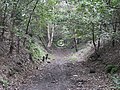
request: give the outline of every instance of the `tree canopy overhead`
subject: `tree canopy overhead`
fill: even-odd
[[[77,44],[78,40],[93,40],[93,45],[94,43],[95,49],[97,47],[95,41],[102,38],[108,37],[114,40],[114,39],[119,37],[118,32],[119,34],[119,27],[118,27],[120,20],[120,16],[119,12],[120,8],[120,1],[118,0],[1,0],[0,3],[0,10],[1,14],[0,18],[0,22],[1,40],[3,40],[8,37],[5,35],[6,31],[9,32],[10,46],[10,52],[11,54],[15,45],[14,41],[17,39],[18,50],[19,48],[19,43],[23,43],[23,46],[27,47],[31,47],[29,43],[33,43],[38,46],[39,45],[46,49],[46,50],[52,46],[52,45],[57,44],[56,42],[60,40],[63,40],[64,45],[69,45],[69,43],[73,41],[76,48],[77,50]],[[34,51],[34,48],[30,50]],[[116,36],[117,33],[117,37]]]

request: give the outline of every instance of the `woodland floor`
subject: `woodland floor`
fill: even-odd
[[[86,55],[84,54],[88,54],[86,50],[89,50],[89,48],[87,48],[83,50],[78,52],[76,55],[79,55],[79,58],[73,58],[74,59],[70,60],[72,58],[72,53],[71,54],[69,50],[62,49],[58,49],[54,51],[55,61],[54,59],[51,63],[44,65],[46,66],[40,67],[39,71],[37,71],[35,75],[30,76],[30,78],[28,78],[32,81],[28,83],[30,84],[23,85],[20,89],[21,90],[116,90],[109,88],[113,86],[113,83],[110,77],[110,75],[105,73],[105,69],[106,65],[100,61],[85,61],[86,57],[85,57]],[[70,56],[71,58],[69,58]],[[77,60],[74,60],[75,59]]]
[[[52,61],[49,63],[46,62],[42,64],[38,65],[38,66],[35,70],[35,67],[29,74],[28,70],[22,74],[16,74],[13,76],[9,77],[9,80],[13,81],[14,83],[10,85],[10,88],[6,90],[117,90],[115,89],[111,89],[111,88],[114,84],[112,80],[111,79],[111,75],[106,73],[106,69],[105,71],[106,65],[112,64],[116,64],[120,65],[119,58],[120,58],[119,53],[120,47],[118,47],[111,49],[108,48],[103,50],[102,48],[101,53],[105,53],[100,55],[102,56],[97,61],[91,60],[87,60],[87,58],[89,55],[89,54],[93,52],[91,46],[84,49],[83,49],[76,53],[71,53],[71,50],[65,49],[59,49],[53,50],[53,52]],[[4,70],[4,63],[1,63],[2,67],[1,70]],[[22,82],[18,81],[23,77],[24,77],[22,81]],[[4,57],[3,60],[1,57],[1,61],[5,61]],[[0,90],[5,90],[1,88]],[[17,83],[16,85],[13,84]],[[29,68],[31,66],[30,64]],[[3,71],[0,72],[3,73]],[[108,61],[110,60],[111,62]],[[113,56],[114,54],[114,58]],[[27,65],[29,65],[28,63]],[[17,82],[21,82],[19,83]]]

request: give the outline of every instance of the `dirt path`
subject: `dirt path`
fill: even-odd
[[[80,57],[83,57],[83,54],[81,53],[87,54],[87,52],[85,50],[78,54],[76,55],[79,55],[79,58],[76,59],[80,59],[81,62],[76,62],[78,61],[73,62],[66,60],[66,57],[72,56],[72,52],[71,54],[69,50],[63,50],[59,49],[54,51],[55,58],[54,62],[53,60],[50,64],[46,64],[43,68],[42,66],[43,69],[38,71],[35,75],[30,76],[30,78],[29,78],[31,82],[28,83],[30,84],[24,84],[21,88],[20,90],[112,90],[108,87],[110,87],[110,84],[108,84],[109,80],[105,74],[106,73],[101,73],[101,71],[97,70],[93,73],[90,73],[90,70],[92,66],[91,64],[89,67],[87,63],[83,61],[84,59]],[[87,49],[88,51],[88,48]]]

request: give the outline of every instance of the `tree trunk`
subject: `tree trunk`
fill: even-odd
[[[14,34],[11,30],[11,41],[10,45],[9,54],[12,54],[14,47]]]
[[[75,34],[75,30],[73,30],[73,39],[74,43],[75,51],[78,52],[77,43],[76,35]]]
[[[29,30],[30,23],[32,18],[32,14],[36,8],[39,1],[40,0],[37,0],[33,9],[31,13],[30,14],[27,25],[26,29],[25,34],[28,34]],[[25,46],[26,42],[26,37],[25,37],[23,42],[23,46]]]
[[[52,45],[54,34],[54,23],[53,25],[51,35],[51,45]]]
[[[48,39],[48,43],[47,47],[50,47],[50,43],[51,39],[50,34],[50,25],[48,23],[47,30]]]
[[[92,23],[92,40],[95,50],[96,53],[96,49],[95,38],[95,34],[94,27],[94,23]]]
[[[52,45],[54,34],[54,26],[53,24],[52,29],[50,33],[50,24],[48,24],[48,30],[47,28],[48,38],[48,43],[47,47],[50,48]]]
[[[97,58],[100,57],[99,53],[97,49],[97,46],[95,42],[95,26],[93,22],[92,24],[92,28],[93,26],[92,31],[92,41],[94,46],[95,52],[95,57],[94,55],[95,60],[99,59]],[[100,44],[100,38],[98,41],[98,44]],[[98,45],[98,47],[99,47],[99,46]]]
[[[13,33],[14,27],[14,16],[15,6],[17,5],[13,5],[13,9],[11,13],[11,17],[10,26],[10,45],[9,54],[12,54],[14,47],[14,31]]]
[[[9,54],[12,54],[14,47],[14,30],[13,32],[15,25],[15,21],[14,16],[15,18],[15,13],[14,13],[18,5],[19,1],[19,0],[17,2],[13,4],[13,9],[11,13],[11,17],[10,26],[10,39],[11,37],[10,45]]]
[[[101,37],[100,39],[101,31],[102,28],[100,23],[99,31],[99,35],[97,47],[98,52],[100,47],[101,41],[100,43]]]
[[[73,38],[74,40],[74,46],[77,53],[78,51],[77,45],[76,38]]]
[[[52,31],[50,25],[49,23],[48,25],[48,43],[47,47],[50,48],[52,45],[54,34],[55,25],[53,23],[51,24],[52,28]],[[53,10],[52,14],[54,15],[55,14],[54,11],[55,8],[53,6]],[[51,33],[50,31],[51,29]]]
[[[33,56],[32,58],[32,53],[28,53],[29,57],[29,60],[33,63],[34,63]]]

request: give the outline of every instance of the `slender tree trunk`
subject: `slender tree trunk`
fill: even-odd
[[[101,42],[100,43],[101,37],[100,39],[101,31],[101,25],[100,23],[99,32],[99,36],[98,41],[97,50],[99,51],[100,46]]]
[[[93,22],[92,24],[92,28],[93,26],[92,33],[92,41],[94,46],[95,52],[95,57],[94,55],[95,60],[99,59],[97,58],[100,57],[98,50],[100,43],[100,39],[99,37],[98,44],[98,48],[95,42],[95,26]]]
[[[50,48],[52,45],[54,34],[54,25],[52,25],[52,29],[50,33],[50,25],[48,23],[48,30],[47,28],[48,38],[48,43],[47,47]]]
[[[9,54],[12,54],[14,47],[14,34],[11,30],[11,41],[10,45]]]
[[[78,52],[77,41],[75,34],[75,30],[73,30],[73,34],[74,38],[73,37],[74,45],[76,52]]]
[[[50,35],[50,25],[48,23],[47,30],[48,42],[47,48],[48,47],[50,47],[51,36]]]
[[[98,44],[97,48],[98,52],[100,48],[100,43],[101,45],[100,40],[100,36],[98,39]]]
[[[14,17],[15,17],[14,14],[16,8],[16,4],[13,5],[13,11],[12,9],[11,15],[10,28],[10,45],[9,54],[12,54],[14,47],[14,31],[13,33],[14,27],[14,20],[15,22]]]
[[[29,58],[32,63],[34,63],[33,56],[32,58],[32,53],[27,54],[29,55]]]
[[[74,40],[74,46],[77,53],[78,51],[77,45],[76,38],[73,38]]]
[[[79,43],[80,45],[80,39],[78,37],[76,41],[78,46]]]
[[[14,31],[13,33],[14,27],[14,21],[13,19],[11,26],[10,30],[11,28],[10,33],[10,45],[9,54],[12,54],[14,47]]]
[[[14,23],[15,25],[15,21],[14,17],[15,19],[15,14],[14,14],[19,2],[19,0],[14,4],[13,5],[13,9],[11,13],[11,17],[10,26],[11,27],[10,30],[10,35],[11,39],[10,44],[9,54],[12,54],[14,47],[14,31],[13,31],[15,26]]]
[[[37,0],[33,9],[29,17],[26,29],[25,34],[28,34],[29,30],[30,23],[32,18],[32,14],[36,8],[39,1],[40,0]],[[26,41],[26,37],[25,39],[24,37],[23,46],[25,46]]]
[[[29,28],[32,17],[32,14],[35,10],[39,1],[40,0],[37,0],[31,14],[30,14],[27,25],[25,34],[29,34]],[[34,62],[34,61],[32,57],[32,53],[28,53],[29,55],[29,59],[30,59],[33,64]],[[23,45],[24,47],[26,44],[26,40],[28,39],[24,38]]]
[[[92,29],[93,27],[92,32],[92,40],[95,50],[96,53],[96,48],[95,37],[94,24],[93,22],[92,24]]]
[[[52,45],[54,34],[55,24],[52,23],[51,25],[52,27],[52,31],[50,25],[49,23],[48,25],[48,43],[47,47],[50,48]],[[54,14],[55,7],[53,5],[53,11],[52,13],[54,16],[55,12]],[[50,33],[50,31],[51,31],[51,32]]]
[[[13,10],[11,16],[12,20],[10,21],[12,22],[10,26],[11,26],[10,31],[10,40],[11,38],[10,43],[10,47],[9,54],[12,54],[14,47],[14,31],[13,33],[14,28],[14,24],[15,22],[13,18],[14,18],[14,9],[15,9],[13,5]]]
[[[54,27],[55,29],[54,25],[53,23],[53,25],[51,35],[51,45],[52,45],[54,34]]]

